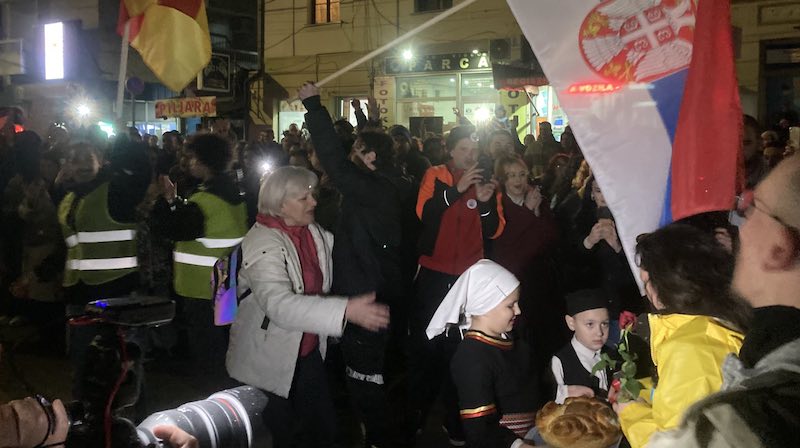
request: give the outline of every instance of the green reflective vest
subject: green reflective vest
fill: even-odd
[[[234,205],[211,193],[201,191],[193,194],[188,201],[197,204],[205,218],[204,226],[205,232],[204,237],[189,241],[180,241],[175,243],[174,258],[174,287],[177,294],[186,297],[201,299],[212,299],[211,280],[213,267],[218,259],[229,254],[236,245],[240,243],[248,230],[246,206],[244,202]]]
[[[72,286],[80,281],[89,285],[97,285],[111,282],[138,270],[135,223],[119,223],[111,218],[108,208],[108,197],[109,183],[105,182],[80,199],[72,192],[68,193],[59,205],[58,215],[67,250],[64,279],[63,286]]]

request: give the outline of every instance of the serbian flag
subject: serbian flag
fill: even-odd
[[[210,61],[211,53],[210,38],[204,0],[120,0],[120,8],[117,32],[123,36],[126,22],[130,21],[129,42],[140,54],[145,63],[162,83],[172,91],[181,92]]]
[[[741,143],[740,133],[742,116],[734,68],[729,0],[616,0],[595,1],[579,0],[508,0],[509,5],[557,94],[575,135],[614,215],[621,240],[632,266],[636,237],[678,219],[702,212],[731,209],[737,185],[737,166]]]

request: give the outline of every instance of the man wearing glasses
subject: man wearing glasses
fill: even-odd
[[[696,404],[686,412],[679,429],[654,435],[648,447],[711,447],[800,447],[800,331],[800,220],[800,156],[784,160],[760,183],[752,194],[744,195],[739,207],[746,219],[740,227],[740,241],[733,281],[733,289],[753,306],[753,319],[738,357],[730,354],[722,366],[724,382],[721,391]]]

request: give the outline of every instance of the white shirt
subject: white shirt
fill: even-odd
[[[586,347],[573,336],[570,342],[582,366],[590,373],[595,364],[600,361],[601,351],[593,351]],[[564,374],[561,360],[553,355],[551,364],[552,371],[557,383],[557,389],[555,401],[558,404],[563,404],[568,395],[567,390],[568,385],[564,384]],[[594,374],[599,380],[599,387],[608,390],[608,381],[605,369],[601,369]]]

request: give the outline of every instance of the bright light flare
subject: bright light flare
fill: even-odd
[[[64,79],[64,28],[62,22],[57,22],[44,25],[45,75],[46,80]]]
[[[413,52],[409,49],[407,49],[403,51],[402,56],[404,60],[409,61],[413,58]]]
[[[83,104],[83,103],[76,106],[76,112],[79,117],[84,118],[88,117],[90,115],[91,111],[90,107],[86,104]]]
[[[479,108],[474,111],[474,116],[476,121],[479,122],[484,122],[490,119],[490,115],[491,115],[490,111],[484,108]]]

